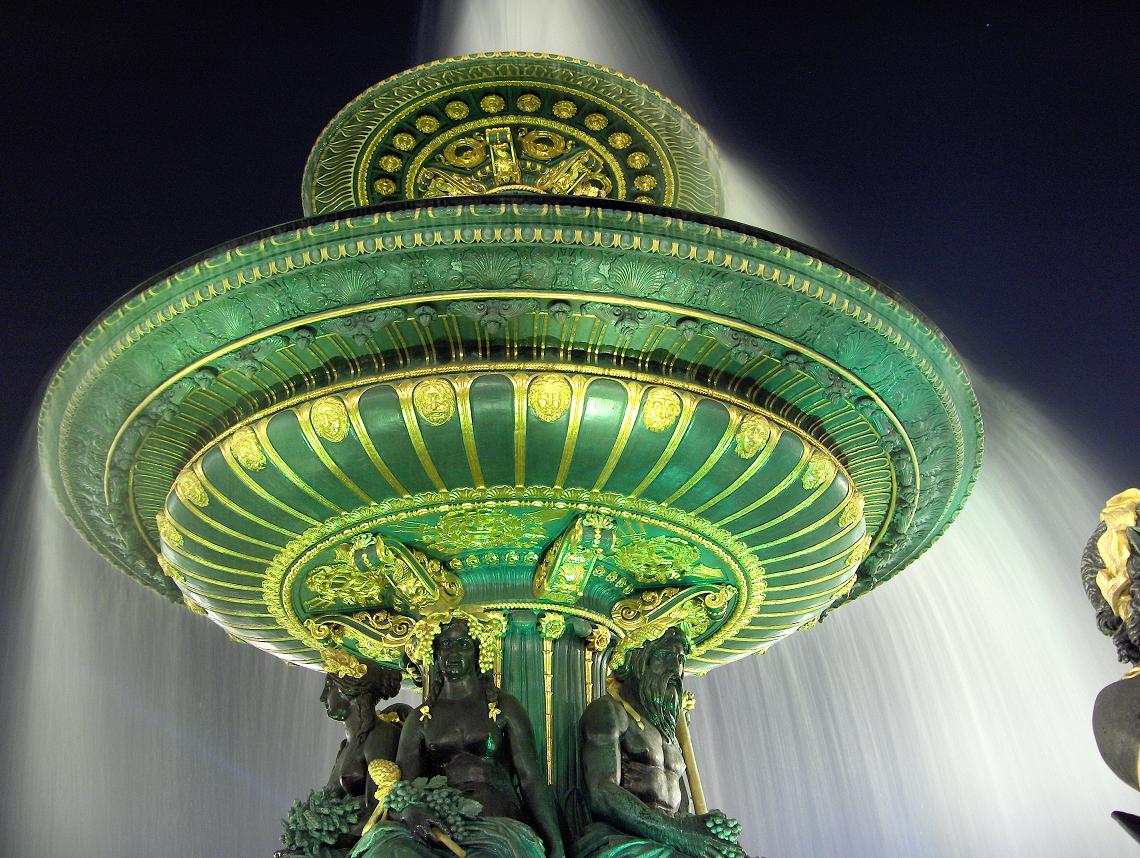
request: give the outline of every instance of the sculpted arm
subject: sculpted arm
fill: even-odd
[[[425,775],[423,757],[423,733],[421,716],[418,711],[414,711],[408,717],[401,732],[396,755],[396,762],[400,769],[402,780],[413,780],[418,777]]]
[[[522,796],[536,828],[547,847],[547,853],[550,858],[561,858],[565,855],[552,788],[547,783],[545,773],[534,751],[535,745],[534,736],[526,713],[513,697],[503,694],[499,698],[507,723],[507,735],[512,764],[517,775]]]
[[[582,738],[581,765],[589,807],[592,814],[624,832],[680,848],[677,825],[671,818],[647,805],[621,786],[621,736],[629,727],[629,718],[619,705],[604,696],[588,706],[580,722]]]

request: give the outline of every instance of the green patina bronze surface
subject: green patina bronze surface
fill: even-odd
[[[699,671],[766,647],[895,574],[923,552],[953,520],[975,477],[981,446],[978,407],[963,369],[942,336],[902,300],[831,259],[774,235],[711,217],[621,203],[639,172],[658,170],[646,200],[711,213],[720,208],[713,149],[696,124],[665,98],[617,73],[563,58],[491,55],[427,65],[382,83],[347,106],[319,138],[305,175],[305,206],[319,216],[238,240],[140,288],[81,336],[51,382],[40,419],[44,470],[71,521],[104,556],[150,587],[206,613],[230,633],[291,661],[317,666],[331,640],[310,631],[338,614],[341,647],[396,665],[402,656],[389,637],[366,641],[357,612],[413,616],[446,595],[474,604],[573,609],[621,638],[654,619],[654,605],[712,598],[717,609],[696,624],[692,668]],[[351,541],[367,538],[407,560],[380,572],[351,562]],[[606,539],[580,545],[581,523],[592,516]],[[397,190],[374,192],[385,163]],[[422,198],[470,190],[482,195],[462,201]],[[368,210],[337,211],[394,197],[409,199]]]

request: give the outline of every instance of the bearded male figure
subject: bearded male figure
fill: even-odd
[[[575,858],[671,858],[678,855],[693,858],[737,858],[745,854],[735,842],[740,826],[717,811],[699,815],[690,813],[684,759],[675,734],[681,713],[683,670],[690,643],[681,628],[672,627],[628,656],[608,694],[590,703],[580,720],[582,773],[587,804],[594,821],[575,844]]]

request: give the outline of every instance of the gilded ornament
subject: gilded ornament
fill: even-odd
[[[454,387],[448,381],[438,378],[429,378],[417,384],[413,391],[413,404],[421,419],[434,426],[442,426],[450,420],[456,411],[456,396]]]
[[[454,621],[462,621],[467,624],[469,633],[479,644],[478,664],[481,673],[491,673],[502,652],[502,641],[507,629],[507,618],[500,612],[495,611],[454,609],[447,611],[434,612],[422,618],[414,624],[405,649],[408,658],[425,672],[432,661],[434,641],[444,626]]]
[[[647,192],[657,187],[657,180],[652,174],[640,174],[633,181],[634,186],[640,191]]]
[[[519,110],[524,112],[531,113],[540,109],[541,105],[541,99],[536,95],[532,93],[522,94],[517,100],[516,104]]]
[[[573,117],[576,113],[578,109],[576,105],[572,101],[566,100],[558,100],[553,106],[552,111],[555,116],[561,119],[568,119]]]
[[[741,459],[750,459],[756,455],[769,439],[773,431],[779,432],[780,430],[774,427],[771,421],[763,415],[754,414],[744,417],[737,432],[735,440],[735,452]]]
[[[652,197],[644,195],[638,195],[633,198],[635,202],[646,204],[652,204],[656,202]]]
[[[531,409],[540,420],[550,424],[558,420],[568,411],[572,397],[572,390],[569,380],[562,374],[546,373],[538,376],[531,383],[528,390],[528,403]]]
[[[547,640],[555,640],[560,638],[565,633],[567,626],[564,614],[554,612],[544,612],[539,619],[539,630],[542,637]]]
[[[208,495],[201,481],[193,470],[188,467],[181,472],[177,478],[174,486],[176,495],[185,504],[200,507],[207,507],[209,500]]]
[[[469,107],[465,102],[458,100],[452,100],[447,103],[444,108],[445,113],[451,120],[459,120],[465,118],[469,113]]]
[[[493,700],[488,702],[488,717],[491,721],[495,721],[502,713],[502,710],[497,706],[496,702]]]
[[[636,537],[614,551],[614,562],[622,569],[633,574],[640,583],[664,583],[681,577],[700,560],[700,552],[698,548],[679,538],[670,536],[655,536],[651,537]]]
[[[634,151],[629,154],[626,161],[629,166],[634,169],[642,169],[649,165],[650,161],[650,157],[646,153],[639,151]]]
[[[729,585],[701,585],[684,589],[674,587],[644,592],[616,603],[610,613],[614,623],[626,633],[616,646],[610,662],[611,669],[616,669],[624,663],[627,654],[648,641],[658,639],[669,627],[678,627],[692,643],[708,632],[713,623],[723,618],[727,606],[737,595],[737,589]]]
[[[1109,498],[1101,512],[1100,519],[1106,528],[1096,541],[1096,554],[1102,565],[1095,575],[1095,583],[1105,601],[1115,616],[1125,621],[1130,620],[1133,612],[1130,575],[1128,565],[1133,549],[1129,535],[1136,527],[1140,502],[1140,489],[1131,488]]]
[[[609,136],[608,141],[611,146],[616,149],[621,150],[626,148],[632,144],[632,138],[627,132],[615,132]]]
[[[364,657],[376,662],[395,664],[401,662],[403,650],[409,642],[414,623],[412,618],[382,610],[374,613],[358,612],[350,616],[338,615],[327,616],[306,620],[306,626],[317,642],[334,644],[336,646],[321,646],[324,650],[338,651],[350,643]]]
[[[323,666],[326,673],[330,673],[342,677],[363,678],[367,671],[367,666],[350,653],[339,648],[326,648],[321,651]]]
[[[801,484],[805,490],[812,490],[831,482],[837,472],[836,464],[831,457],[821,450],[814,450],[801,477]]]
[[[311,570],[305,578],[305,587],[315,595],[304,602],[306,610],[311,611],[328,608],[336,604],[351,606],[364,606],[381,603],[391,582],[386,577],[378,573],[364,574],[354,566],[342,563],[322,565]]]
[[[857,490],[853,490],[844,505],[838,520],[838,524],[842,529],[854,524],[863,514],[865,500],[862,493]]]
[[[495,114],[503,110],[505,106],[505,102],[503,98],[496,94],[489,94],[482,97],[479,102],[481,109],[487,113]]]
[[[168,545],[175,548],[180,547],[183,543],[183,536],[175,527],[168,515],[164,512],[160,512],[156,516],[157,527],[161,540]]]
[[[533,592],[536,597],[568,604],[576,603],[583,594],[604,547],[613,543],[613,519],[608,517],[592,515],[578,517],[555,541],[546,552],[535,571],[533,583]],[[587,525],[586,517],[592,518],[592,523]]]
[[[599,624],[595,624],[586,641],[587,648],[596,652],[602,652],[608,647],[612,637],[611,632],[603,626]]]
[[[427,134],[435,132],[440,126],[439,120],[435,117],[428,114],[423,114],[416,118],[414,125],[421,132]]]
[[[429,704],[424,704],[418,708],[418,713],[419,711],[421,721],[424,720],[431,720],[432,716]]]
[[[399,132],[393,136],[392,142],[395,147],[403,151],[409,151],[415,147],[416,143],[415,137],[411,134],[406,132]]]
[[[235,431],[228,441],[229,451],[236,461],[245,469],[251,471],[261,471],[266,465],[266,458],[254,431],[247,426]]]
[[[185,578],[179,569],[175,566],[162,554],[158,554],[156,559],[164,574],[180,586],[185,583]]]
[[[681,399],[676,392],[664,387],[652,387],[647,394],[645,400],[642,419],[645,426],[650,432],[661,432],[673,425],[680,414],[682,409]]]
[[[378,163],[380,168],[388,172],[394,173],[400,170],[402,166],[402,160],[397,156],[390,154],[385,154],[379,158]]]
[[[524,133],[520,137],[521,147],[525,155],[540,160],[549,160],[563,155],[569,148],[569,143],[563,135],[543,129],[535,129]]]
[[[522,547],[545,541],[546,533],[539,518],[531,513],[519,512],[514,514],[506,509],[495,507],[479,507],[471,509],[455,509],[442,514],[436,524],[424,526],[421,538],[434,551],[450,554],[456,554],[468,551],[510,546]]]
[[[325,440],[334,443],[342,441],[347,437],[349,429],[349,419],[347,410],[344,403],[339,397],[331,396],[318,399],[312,404],[309,416],[314,429],[319,436]]]
[[[451,166],[463,169],[471,169],[482,163],[487,158],[487,146],[484,140],[473,137],[463,137],[449,143],[443,150],[442,155],[444,162]]]
[[[861,540],[852,548],[845,559],[845,565],[849,567],[858,565],[865,559],[869,551],[871,540],[871,534],[865,534]]]
[[[387,177],[383,177],[378,179],[373,183],[373,187],[376,192],[385,196],[392,195],[397,190],[397,186],[393,180]]]
[[[594,131],[599,131],[603,129],[609,124],[609,120],[604,114],[598,113],[592,113],[585,116],[584,123],[587,128]]]

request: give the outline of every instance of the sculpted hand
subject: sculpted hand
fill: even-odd
[[[404,823],[409,829],[417,840],[426,845],[432,846],[439,843],[433,832],[434,828],[449,834],[449,830],[445,823],[430,813],[421,806],[411,805],[402,812],[401,817]]]
[[[739,846],[725,842],[707,834],[703,834],[688,830],[682,830],[679,834],[678,841],[674,846],[693,858],[740,858],[745,855]]]

